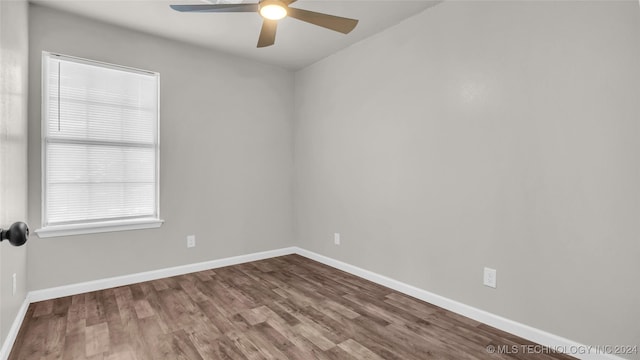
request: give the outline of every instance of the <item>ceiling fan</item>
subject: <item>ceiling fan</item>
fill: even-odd
[[[358,23],[358,20],[325,14],[312,11],[288,7],[297,0],[260,0],[258,3],[216,4],[178,5],[169,5],[172,9],[182,12],[258,12],[263,18],[263,22],[257,46],[258,48],[270,46],[274,44],[278,19],[279,20],[287,16],[306,22],[329,29],[346,34],[352,31]]]

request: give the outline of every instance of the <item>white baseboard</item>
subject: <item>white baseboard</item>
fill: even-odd
[[[7,337],[0,351],[0,360],[6,360],[16,339],[17,335],[30,303],[99,290],[211,269],[292,254],[297,254],[363,278],[475,320],[526,339],[562,352],[568,352],[574,357],[584,360],[625,360],[619,357],[608,354],[581,354],[575,351],[589,349],[589,346],[525,325],[433,293],[399,281],[320,254],[297,247],[290,247],[269,251],[261,252],[192,264],[98,280],[46,289],[33,291],[28,294],[15,319]]]
[[[27,310],[30,303],[28,295],[27,296],[20,307],[5,339],[0,350],[0,360],[7,360],[9,356],[14,343],[17,337],[23,321],[26,315]]]
[[[316,261],[341,270],[416,298],[469,318],[550,348],[565,353],[582,360],[625,360],[610,354],[594,353],[580,354],[590,349],[595,352],[595,347],[591,347],[544,331],[488,312],[427,291],[382,275],[301,248],[296,247],[295,252],[300,255]]]
[[[80,283],[40,290],[33,291],[29,293],[29,298],[31,302],[35,302],[100,290],[142,282],[148,281],[195,272],[259,260],[291,254],[295,253],[296,247],[285,248],[243,255],[209,261],[168,268],[127,275]]]

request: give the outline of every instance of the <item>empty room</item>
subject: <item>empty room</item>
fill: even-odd
[[[0,360],[85,359],[95,360],[226,359],[566,360],[571,359],[640,360],[640,1],[631,0],[0,0]]]

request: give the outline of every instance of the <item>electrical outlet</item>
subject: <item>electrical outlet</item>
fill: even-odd
[[[12,295],[15,295],[17,290],[17,274],[15,273],[13,273],[12,278]]]
[[[196,240],[195,235],[188,235],[187,238],[187,248],[192,248],[196,246]]]
[[[340,233],[334,233],[334,243],[335,245],[339,245],[341,244]]]
[[[484,274],[483,283],[484,285],[492,288],[496,288],[497,280],[497,271],[494,269],[489,268],[485,267],[484,270]]]

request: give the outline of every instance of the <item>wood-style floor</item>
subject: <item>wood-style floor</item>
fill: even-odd
[[[520,350],[505,354],[493,354],[486,351],[487,346],[505,346],[511,349],[530,342],[373,283],[297,255],[281,257],[99,291],[31,304],[9,359],[106,359],[110,360],[219,359],[396,359],[401,360],[422,359],[573,359],[567,355],[544,354],[528,354]]]

